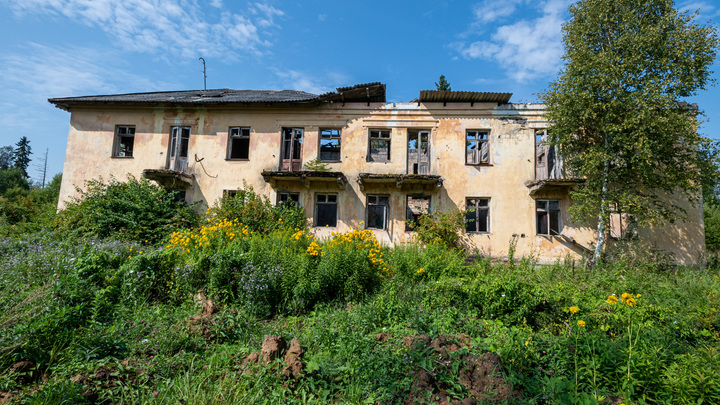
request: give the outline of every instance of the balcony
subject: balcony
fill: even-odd
[[[145,169],[142,174],[146,179],[156,181],[161,187],[169,189],[187,189],[193,186],[195,176],[184,171],[180,171],[169,169]]]
[[[420,186],[424,188],[429,187],[435,189],[441,188],[443,184],[443,180],[441,176],[437,175],[417,174],[384,174],[360,173],[357,180],[361,190],[364,190],[368,185],[393,184],[399,189],[403,189],[403,186],[407,186],[411,187],[416,186]]]
[[[306,171],[275,171],[265,170],[261,173],[264,180],[274,188],[277,188],[278,181],[291,182],[298,182],[302,184],[307,188],[310,188],[312,183],[326,183],[324,184],[335,182],[339,190],[344,190],[348,182],[347,177],[341,172]]]
[[[562,158],[556,145],[548,145],[547,130],[538,130],[536,135],[535,172],[534,180],[526,182],[530,195],[533,196],[540,192],[566,192],[568,191],[583,180],[565,170]]]

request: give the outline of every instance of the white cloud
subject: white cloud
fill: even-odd
[[[510,24],[499,26],[491,36],[489,40],[476,41],[468,44],[462,43],[453,45],[462,56],[469,59],[482,59],[493,60],[507,70],[509,76],[515,80],[522,82],[535,78],[554,75],[560,67],[563,53],[561,28],[569,0],[549,0],[539,5],[541,15],[537,18],[528,20],[520,20]]]
[[[700,0],[690,0],[678,4],[677,6],[680,11],[692,14],[697,12],[695,19],[698,22],[704,23],[707,20],[720,16],[720,8],[706,1]]]
[[[13,1],[1,0],[19,16],[30,14],[47,14],[66,17],[78,23],[102,29],[122,47],[132,51],[166,56],[201,57],[235,57],[238,52],[259,53],[270,44],[263,36],[271,34],[260,30],[275,26],[274,19],[285,15],[282,11],[266,4],[256,3],[249,10],[252,17],[223,11],[218,21],[209,21],[200,5],[195,0],[33,0]],[[212,7],[222,7],[222,0],[209,0]]]
[[[308,73],[292,70],[276,70],[275,74],[280,80],[282,88],[304,91],[315,94],[322,94],[335,91],[335,87],[339,87],[349,85],[347,76],[343,74],[335,72],[324,72],[314,76],[307,74]]]
[[[518,5],[526,3],[526,0],[508,0],[504,1],[486,0],[475,6],[474,12],[477,19],[481,22],[490,22],[512,15],[515,11]]]

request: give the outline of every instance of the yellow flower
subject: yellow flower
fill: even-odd
[[[585,327],[586,323],[582,320],[578,320],[577,323],[580,327]]]
[[[576,306],[571,306],[569,309],[570,312],[574,314],[579,312],[579,308],[575,307]]]
[[[641,298],[642,295],[641,294],[637,294],[636,297],[636,298],[640,299],[638,298]]]
[[[623,303],[626,303],[628,299],[631,299],[632,297],[632,295],[628,293],[624,293],[621,295],[621,299]]]
[[[618,299],[615,295],[610,295],[606,300],[606,302],[612,305],[617,304],[619,300]]]
[[[421,273],[425,270],[422,268],[420,268],[416,273],[420,274]]]
[[[632,298],[628,298],[625,302],[628,306],[634,306],[636,304],[636,300]]]

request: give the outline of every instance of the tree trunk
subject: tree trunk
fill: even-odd
[[[605,222],[607,207],[606,199],[608,190],[609,160],[605,160],[604,164],[601,195],[600,198],[600,212],[598,217],[597,238],[597,242],[593,258],[593,265],[599,263],[605,243]]]

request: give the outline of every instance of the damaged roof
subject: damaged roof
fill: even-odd
[[[71,106],[95,104],[117,104],[121,105],[134,104],[188,104],[195,105],[220,104],[279,103],[320,103],[337,101],[342,102],[385,102],[385,85],[377,82],[338,88],[336,92],[331,92],[319,95],[297,90],[243,90],[223,89],[176,91],[107,95],[55,98],[47,99],[50,103],[54,104],[59,108],[67,110]]]
[[[459,91],[431,90],[424,90],[420,92],[419,102],[492,102],[500,104],[507,104],[513,93],[483,92]]]

